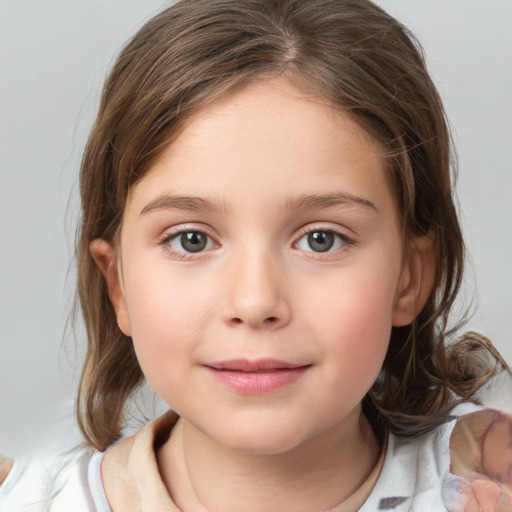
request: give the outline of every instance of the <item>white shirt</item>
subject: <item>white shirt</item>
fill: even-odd
[[[471,405],[463,405],[456,409],[458,420],[453,420],[418,438],[404,438],[390,434],[382,470],[374,487],[359,512],[373,512],[381,510],[390,510],[396,512],[458,512],[464,510],[464,503],[460,492],[469,485],[465,480],[450,473],[450,442],[453,430],[457,422],[464,418],[486,413]],[[0,512],[112,512],[104,488],[102,478],[102,462],[105,455],[87,447],[44,462],[38,459],[18,461],[0,489]],[[114,473],[119,484],[120,494],[127,496],[121,512],[180,512],[167,493],[159,475],[153,445],[156,434],[171,429],[176,419],[172,412],[168,412],[147,425],[134,436],[123,441],[110,450],[114,459]],[[328,512],[342,512],[347,509],[342,504]]]

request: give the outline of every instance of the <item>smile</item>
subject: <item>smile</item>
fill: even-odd
[[[264,394],[276,391],[295,382],[302,377],[312,365],[298,365],[278,360],[270,359],[265,359],[253,361],[239,359],[234,360],[210,363],[204,364],[205,369],[219,382],[233,391],[242,394],[254,394],[252,395]]]

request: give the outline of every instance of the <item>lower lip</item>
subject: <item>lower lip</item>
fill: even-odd
[[[228,370],[220,370],[210,367],[205,367],[212,375],[215,379],[234,391],[243,394],[250,394],[254,395],[270,393],[292,384],[303,376],[309,366],[294,368],[286,368],[262,372],[248,372]]]

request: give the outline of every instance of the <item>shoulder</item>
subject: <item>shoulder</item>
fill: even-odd
[[[381,474],[372,494],[362,511],[391,509],[397,512],[446,512],[470,512],[480,510],[495,512],[511,512],[512,501],[509,501],[512,482],[512,417],[501,410],[480,407],[470,404],[464,404],[454,409],[451,420],[425,435],[414,438],[407,438],[393,435],[389,436],[386,458]]]
[[[416,474],[418,479],[416,483],[417,488],[421,488],[425,481],[438,490],[445,508],[451,512],[469,512],[475,510],[485,510],[491,512],[512,512],[511,488],[512,484],[512,416],[502,410],[464,405],[454,410],[454,418],[448,423],[438,428],[419,444]]]
[[[450,421],[438,427],[426,434],[416,437],[406,437],[390,434],[386,459],[381,475],[382,484],[379,502],[376,509],[381,510],[393,504],[395,512],[435,512],[447,510],[444,488],[444,480],[449,472],[450,464],[450,439],[458,418],[453,417]],[[455,414],[464,414],[476,411],[476,407],[469,405],[454,411]]]
[[[98,508],[94,496],[97,482],[101,483],[100,468],[101,454],[89,448],[81,448],[60,455],[44,458],[35,457],[15,461],[10,472],[0,487],[0,510],[4,511],[45,512],[67,512],[71,510],[77,512],[108,511],[109,509]]]

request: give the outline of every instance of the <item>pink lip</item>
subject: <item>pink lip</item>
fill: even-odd
[[[215,379],[225,385],[229,388],[241,394],[263,394],[272,392],[278,389],[291,384],[299,379],[311,365],[298,365],[279,360],[271,359],[262,359],[253,361],[242,359],[224,361],[203,364],[204,366],[212,375]]]

